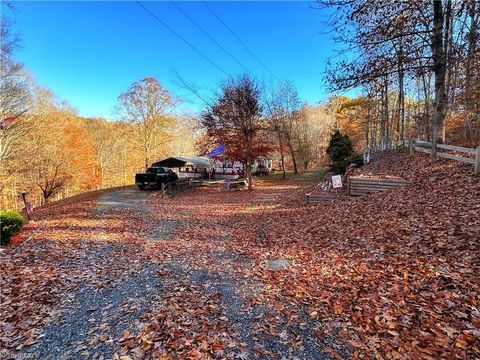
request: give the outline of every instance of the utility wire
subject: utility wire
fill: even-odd
[[[219,47],[228,55],[239,65],[243,68],[248,72],[250,73],[249,69],[245,66],[232,54],[223,46],[215,39],[200,25],[193,19],[178,5],[177,5],[175,1],[171,0],[171,3],[186,17],[199,29],[211,40]]]
[[[273,76],[277,81],[280,81],[270,69],[262,62],[246,44],[238,37],[235,33],[221,18],[208,4],[206,1],[203,1],[204,4],[210,11],[225,27],[248,52]]]
[[[219,70],[225,74],[227,76],[231,76],[212,60],[206,55],[199,50],[172,28],[167,24],[163,21],[151,11],[143,5],[138,1],[135,1],[136,4],[142,8],[155,19],[159,22],[165,27],[173,33],[182,40],[194,50],[214,66]]]
[[[209,105],[209,103],[205,98],[200,95],[198,89],[195,88],[194,85],[188,83],[179,73],[175,68],[174,70],[177,80],[174,80],[174,83],[178,86],[188,90],[194,94],[197,97],[205,104],[203,105]]]

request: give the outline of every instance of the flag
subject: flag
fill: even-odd
[[[0,129],[4,129],[9,125],[16,119],[27,111],[28,110],[25,110],[20,113],[19,114],[10,116],[1,120],[0,121]]]
[[[5,118],[1,120],[0,121],[0,129],[4,129],[5,128],[17,118],[17,116],[12,116]]]
[[[224,154],[225,148],[224,144],[221,144],[216,147],[209,153],[209,157],[213,158],[218,157]]]

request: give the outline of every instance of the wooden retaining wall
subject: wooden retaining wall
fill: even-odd
[[[358,196],[368,193],[372,193],[383,192],[388,191],[397,187],[404,186],[411,182],[403,179],[388,179],[376,178],[358,177],[354,177],[350,176],[347,180],[348,191],[349,195]]]
[[[318,193],[317,193],[311,192],[313,193],[306,194],[307,202],[309,203],[313,203],[325,201],[334,200],[335,198],[335,196],[330,194]]]

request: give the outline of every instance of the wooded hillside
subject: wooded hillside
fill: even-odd
[[[358,115],[354,122],[361,124],[367,147],[392,147],[395,142],[414,137],[429,140],[435,139],[445,143],[476,147],[480,138],[480,16],[480,2],[472,0],[453,1],[448,0],[422,1],[318,0],[319,6],[334,11],[327,25],[339,47],[338,56],[329,63],[327,75],[332,90],[363,89],[364,96],[358,99],[356,106]]]

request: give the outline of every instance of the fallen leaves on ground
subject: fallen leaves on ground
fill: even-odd
[[[44,223],[46,228],[34,233],[29,241],[8,248],[2,253],[1,344],[3,357],[39,344],[44,327],[55,319],[55,310],[74,296],[77,288],[87,286],[100,289],[113,288],[148,263],[158,264],[157,277],[161,285],[148,310],[138,320],[141,325],[113,336],[104,329],[94,339],[99,343],[114,342],[116,359],[173,358],[269,358],[307,356],[309,349],[332,358],[378,358],[399,359],[478,358],[480,354],[480,180],[471,175],[472,167],[443,159],[431,164],[429,158],[420,154],[389,153],[356,172],[361,175],[406,178],[413,183],[390,192],[338,199],[327,203],[307,204],[303,195],[314,188],[314,183],[295,180],[259,181],[255,191],[229,192],[214,188],[198,188],[164,200],[157,191],[139,194],[132,190],[123,200],[125,204],[136,203],[135,207],[114,205],[98,209],[97,194],[39,209],[36,221]],[[272,270],[268,263],[277,259],[287,260],[280,270]]]

